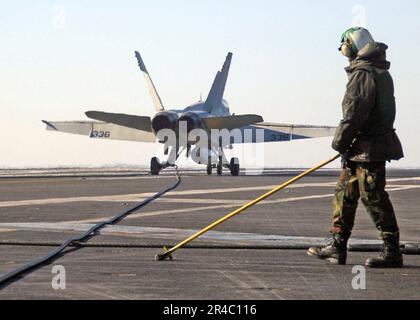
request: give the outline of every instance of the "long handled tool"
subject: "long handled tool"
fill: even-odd
[[[164,254],[159,254],[155,257],[157,261],[163,261],[168,258],[172,261],[172,253],[187,244],[224,222],[241,213],[251,207],[274,194],[290,185],[304,177],[314,172],[330,163],[334,161],[340,157],[340,155],[337,155],[332,158],[302,173],[270,191],[263,195],[239,208],[222,218],[216,221],[200,231],[186,239],[170,249],[164,247]]]

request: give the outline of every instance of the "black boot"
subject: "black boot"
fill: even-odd
[[[399,235],[395,235],[395,236],[385,239],[384,240],[383,250],[378,258],[370,258],[366,260],[365,265],[372,268],[399,268],[403,267],[403,257],[400,250]]]
[[[311,247],[308,251],[308,255],[318,257],[318,258],[328,260],[331,264],[345,265],[347,257],[347,242],[350,237],[351,233],[345,234],[339,234],[331,233],[327,241],[327,245],[323,247]]]

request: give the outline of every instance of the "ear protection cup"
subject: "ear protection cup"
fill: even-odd
[[[341,51],[344,56],[350,58],[353,56],[353,51],[350,44],[346,43],[343,43],[342,48],[341,46]]]

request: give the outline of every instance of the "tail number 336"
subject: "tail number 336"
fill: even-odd
[[[91,132],[90,138],[110,138],[111,134],[111,132],[109,131],[95,131],[95,130]]]

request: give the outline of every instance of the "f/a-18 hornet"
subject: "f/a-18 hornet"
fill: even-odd
[[[330,136],[334,134],[335,127],[285,124],[266,123],[261,116],[252,114],[240,115],[231,114],[227,101],[223,99],[233,53],[228,53],[222,70],[217,72],[216,76],[206,100],[195,103],[183,109],[168,109],[164,106],[160,97],[139,52],[135,52],[139,67],[144,75],[157,113],[154,117],[91,111],[85,113],[87,117],[97,121],[71,121],[59,122],[43,121],[49,130],[84,135],[94,139],[104,139],[134,141],[146,143],[154,143],[158,142],[164,144],[164,154],[169,158],[164,162],[160,162],[157,157],[152,158],[150,167],[152,175],[158,175],[162,169],[174,165],[183,151],[195,162],[207,166],[207,173],[211,175],[213,169],[217,169],[218,176],[222,174],[223,168],[228,168],[233,176],[237,176],[240,170],[239,159],[233,158],[229,161],[226,157],[224,151],[228,148],[233,148],[233,144],[277,142]]]

